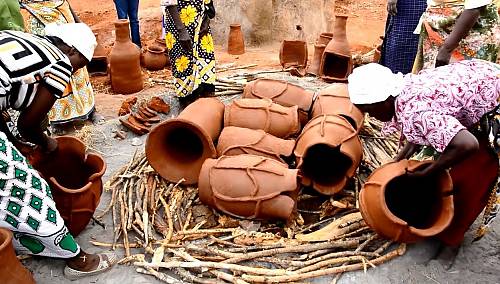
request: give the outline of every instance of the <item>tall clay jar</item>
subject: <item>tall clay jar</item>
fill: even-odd
[[[240,55],[245,53],[245,49],[244,38],[241,28],[241,24],[230,24],[230,29],[228,41],[228,53],[232,55]]]
[[[315,44],[315,48],[312,62],[310,64],[307,69],[307,73],[310,74],[317,76],[319,75],[319,71],[323,54],[326,47],[326,45],[324,44]]]
[[[317,44],[320,45],[324,45],[326,46],[331,41],[333,37],[333,33],[321,33],[317,41]]]
[[[32,275],[21,263],[17,258],[13,247],[12,240],[13,237],[12,232],[4,228],[0,228],[0,283],[5,284],[28,284],[35,283]]]
[[[353,66],[353,62],[351,56],[350,46],[347,37],[346,33],[347,15],[337,15],[335,18],[335,22],[332,39],[326,47],[322,59],[320,69],[320,74],[325,81],[346,81],[348,76],[352,72]]]
[[[140,62],[141,53],[139,47],[133,43],[130,38],[129,20],[117,20],[115,24],[116,40],[114,46],[111,51],[109,56],[111,85],[114,92],[121,94],[129,94],[138,92],[143,89],[143,80]]]

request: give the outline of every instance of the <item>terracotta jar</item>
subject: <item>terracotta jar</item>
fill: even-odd
[[[347,15],[336,15],[333,34],[333,38],[326,47],[322,59],[320,69],[320,74],[325,81],[346,81],[348,76],[352,71],[353,67],[353,63],[351,55],[349,43],[347,39],[346,31]]]
[[[313,100],[313,93],[299,86],[291,84],[285,81],[270,79],[258,79],[251,82],[246,85],[243,92],[243,98],[253,98],[260,99],[269,98],[275,103],[279,104],[286,107],[298,106],[298,112],[301,125],[305,125],[309,119],[309,112],[311,108]]]
[[[398,162],[392,162],[384,165],[373,172],[362,188],[359,199],[361,212],[366,223],[375,231],[383,237],[399,242],[412,243],[438,234],[448,227],[453,217],[454,213],[452,190],[453,186],[451,177],[447,171],[442,171],[434,176],[419,178],[408,177],[406,173],[430,165],[432,161],[424,162],[403,160]]]
[[[350,100],[348,90],[348,85],[344,83],[334,83],[325,88],[320,90],[313,104],[311,112],[311,118],[323,115],[335,114],[343,116],[348,119],[358,132],[360,131],[363,125],[364,115]]]
[[[105,48],[100,44],[100,38],[99,34],[95,33],[94,34],[95,36],[97,41],[97,45],[94,51],[94,53],[92,59],[86,67],[90,75],[107,75],[108,67],[108,63],[107,52]]]
[[[4,228],[0,228],[0,283],[7,284],[26,284],[35,283],[32,275],[29,270],[24,267],[21,262],[17,259],[12,242],[13,237],[12,232]]]
[[[106,164],[100,155],[88,153],[86,153],[86,147],[84,143],[75,137],[67,136],[56,137],[58,144],[58,149],[50,159],[46,159],[34,164],[33,167],[41,173],[50,186],[56,206],[70,233],[74,236],[79,235],[85,228],[91,219],[99,203],[103,187],[102,178],[106,170]]]
[[[230,27],[228,42],[228,53],[232,55],[240,55],[245,53],[245,49],[244,38],[241,28],[241,24],[231,24]]]
[[[333,37],[333,33],[321,33],[318,39],[316,44],[320,45],[324,45],[326,46],[331,41]]]
[[[315,44],[315,49],[312,62],[310,64],[307,69],[307,73],[310,74],[317,76],[319,75],[319,70],[321,63],[321,61],[326,45],[322,44]]]
[[[224,156],[216,160],[212,159],[206,160],[200,172],[199,185],[199,197],[202,202],[227,214],[242,218],[273,219],[289,219],[295,207],[298,188],[297,175],[297,170],[288,168],[288,166],[275,160],[253,155],[239,155],[237,156]]]
[[[289,157],[292,155],[295,144],[295,140],[290,139],[288,140],[278,138],[261,130],[256,130],[245,128],[233,127],[229,126],[224,128],[219,138],[217,146],[217,151],[218,157],[223,156],[234,156],[242,154],[251,154],[274,159],[279,161],[285,163],[282,157]]]
[[[285,68],[300,66],[306,67],[308,59],[308,52],[307,43],[304,41],[294,41],[284,40],[282,43],[279,56],[282,67]]]
[[[294,153],[296,157],[297,167],[301,170],[302,176],[302,184],[306,186],[311,186],[320,193],[327,195],[332,195],[342,190],[345,186],[349,178],[353,177],[362,159],[362,147],[361,142],[355,130],[349,122],[343,117],[336,115],[323,115],[312,119],[304,128],[300,136],[298,137]]]
[[[162,70],[166,65],[167,63],[167,56],[165,53],[165,48],[163,48],[153,45],[154,46],[149,46],[143,56],[143,58],[142,62],[144,67],[149,70],[152,71]]]
[[[233,103],[225,107],[224,118],[224,126],[232,126],[263,130],[268,133],[280,138],[287,138],[297,134],[300,130],[300,125],[298,117],[298,106],[286,107],[274,103],[269,99],[239,99],[233,101]]]
[[[147,158],[151,166],[164,178],[172,182],[178,182],[184,178],[183,184],[196,184],[198,181],[199,172],[204,161],[209,158],[216,158],[216,150],[214,143],[218,138],[222,129],[224,112],[224,105],[218,100],[214,98],[202,98],[197,100],[188,106],[181,112],[177,118],[168,120],[155,126],[150,133],[146,141],[145,150]]]
[[[141,53],[139,47],[131,41],[130,37],[129,20],[119,20],[115,22],[116,41],[109,55],[111,85],[114,93],[127,94],[138,92],[143,89],[143,80],[140,62]]]

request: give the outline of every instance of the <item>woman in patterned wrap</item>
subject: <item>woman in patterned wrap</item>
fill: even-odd
[[[500,65],[485,60],[465,60],[436,68],[426,69],[417,74],[394,74],[387,68],[375,63],[356,68],[348,79],[349,83],[348,87],[351,100],[359,109],[386,123],[383,132],[388,133],[396,131],[401,132],[401,141],[408,141],[398,155],[397,160],[409,158],[422,146],[430,146],[440,153],[431,166],[409,174],[416,177],[429,176],[438,171],[456,167],[460,169],[467,168],[466,174],[454,176],[454,217],[449,227],[437,237],[445,244],[442,260],[451,267],[466,232],[485,207],[484,218],[476,235],[476,240],[481,239],[500,207],[500,192],[498,188],[498,177],[500,145],[500,117],[499,113],[500,79]],[[461,162],[469,158],[480,159],[485,162],[481,166]]]
[[[72,74],[87,64],[91,59],[97,43],[93,33],[87,25],[81,24],[50,25],[46,27],[46,38],[18,31],[0,31],[0,111],[14,109],[20,112],[17,124],[18,129],[23,138],[37,146],[38,159],[49,159],[58,148],[57,141],[44,133],[41,123],[56,101],[64,96]],[[117,258],[112,254],[87,254],[82,250],[68,231],[59,213],[51,196],[51,191],[47,183],[29,163],[23,154],[30,154],[33,150],[15,139],[8,130],[4,121],[0,119],[0,226],[11,230],[14,236],[13,241],[14,246],[19,253],[66,259],[65,275],[71,279],[97,274],[111,267]]]
[[[212,0],[162,0],[161,4],[164,9],[164,18],[166,29],[165,39],[172,65],[172,70],[174,78],[174,84],[176,88],[176,94],[183,105],[187,104],[200,96],[209,96],[215,92],[215,88],[214,84],[216,79],[215,68],[215,59],[213,39],[210,30],[209,24],[211,19],[215,18],[215,10]]]

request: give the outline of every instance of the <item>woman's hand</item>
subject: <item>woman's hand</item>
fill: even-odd
[[[200,30],[199,37],[201,38],[207,34],[208,34],[210,25],[210,18],[206,15],[205,15],[202,22]]]
[[[448,65],[450,61],[452,52],[454,50],[451,50],[444,45],[439,49],[436,59],[435,67],[438,67]]]
[[[395,159],[397,161],[403,160],[404,159],[408,159],[419,150],[420,150],[421,146],[410,142],[407,142],[405,146],[401,149]]]

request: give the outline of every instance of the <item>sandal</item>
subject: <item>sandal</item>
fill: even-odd
[[[96,275],[108,270],[117,262],[117,256],[113,253],[102,253],[98,254],[99,258],[99,264],[94,270],[86,272],[73,269],[68,266],[65,267],[64,272],[65,277],[70,280],[76,280],[85,277]]]

